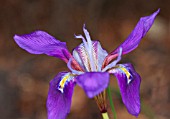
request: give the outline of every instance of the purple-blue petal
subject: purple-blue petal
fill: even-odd
[[[75,84],[73,80],[68,81],[65,87],[64,88],[63,93],[59,90],[58,89],[59,83],[62,79],[67,73],[68,72],[62,72],[60,73],[52,80],[51,79],[48,95],[47,102],[46,107],[47,105],[48,115],[48,119],[65,119],[67,115],[70,111],[72,96]]]
[[[15,42],[23,49],[27,51],[32,54],[45,54],[47,55],[56,57],[61,59],[65,61],[65,62],[69,62],[68,61],[71,56],[71,55],[68,50],[65,42],[61,42],[61,41],[55,39],[54,37],[43,31],[36,31],[29,34],[21,35],[15,35],[14,38]]]
[[[141,79],[138,73],[136,72],[131,64],[122,64],[117,66],[120,67],[111,71],[110,72],[114,74],[116,77],[118,81],[118,86],[119,84],[120,91],[122,98],[122,100],[126,107],[129,113],[135,116],[138,116],[140,112],[140,87]],[[130,78],[129,76],[130,79],[128,79],[127,70],[130,74]],[[122,70],[121,67],[125,68],[125,70]],[[128,81],[129,80],[131,81]]]
[[[146,34],[151,27],[155,19],[155,18],[159,12],[161,10],[159,9],[151,15],[149,16],[143,17],[142,16],[134,29],[124,42],[119,46],[112,52],[107,56],[105,60],[106,64],[107,65],[110,61],[116,57],[117,57],[117,53],[119,52],[119,48],[122,47],[123,51],[122,54],[126,54],[130,52],[136,48],[139,44],[141,40]]]
[[[109,73],[105,72],[88,72],[86,73],[85,73],[76,77],[77,80],[76,81],[77,84],[84,89],[85,92],[89,98],[92,98],[97,95],[103,91],[104,91],[105,87],[106,89],[109,83]]]

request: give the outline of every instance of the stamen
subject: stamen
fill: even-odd
[[[84,23],[83,29],[85,36],[87,40],[88,46],[88,48],[86,49],[89,55],[91,68],[92,71],[96,71],[94,60],[94,59],[91,54],[93,51],[93,47],[91,39],[89,33],[85,27],[85,25]]]
[[[89,48],[88,47],[87,43],[85,39],[82,35],[75,35],[74,33],[75,38],[80,39],[78,38],[82,39],[83,43],[85,47],[85,48]]]
[[[89,34],[89,33],[85,27],[85,25],[84,23],[83,29],[85,36],[87,40],[88,46],[90,46],[91,49],[92,47],[92,43],[91,38]]]
[[[78,75],[83,74],[83,72],[79,71],[73,69],[71,65],[72,58],[70,58],[67,64],[67,66],[71,71],[72,73]]]
[[[104,68],[102,71],[104,72],[109,69],[113,67],[121,60],[122,50],[123,50],[121,46],[119,49],[119,51],[118,56],[116,60],[115,60]]]
[[[87,40],[87,43],[85,39],[82,35],[75,35],[75,38],[81,38],[83,42],[85,49],[89,58],[90,65],[91,69],[91,71],[96,71],[97,69],[95,67],[94,59],[92,54],[93,50],[93,47],[91,39],[89,33],[85,27],[85,25],[84,23],[83,29],[85,36]]]
[[[94,98],[96,102],[101,113],[103,113],[107,112],[106,98],[106,94],[105,90],[96,96]]]

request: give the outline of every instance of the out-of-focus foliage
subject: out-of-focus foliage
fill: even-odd
[[[44,55],[32,55],[19,48],[14,42],[13,38],[14,34],[25,34],[38,29],[47,31],[58,39],[67,42],[70,51],[81,42],[74,38],[74,33],[78,34],[82,32],[82,26],[85,23],[93,39],[98,39],[106,50],[111,51],[126,38],[136,24],[140,17],[149,15],[159,8],[161,8],[160,13],[156,19],[154,25],[147,35],[142,41],[137,49],[127,56],[123,57],[123,63],[129,61],[133,63],[137,72],[141,75],[142,79],[141,90],[142,110],[139,119],[169,119],[170,115],[169,111],[170,109],[170,78],[169,74],[170,69],[169,64],[170,52],[170,15],[170,8],[169,10],[170,1],[166,0],[164,1],[156,0],[152,1],[138,0],[93,0],[89,1],[83,0],[31,0],[0,0],[0,105],[0,118],[5,119],[46,119],[46,105],[45,107],[49,81],[60,71],[67,70],[65,63],[52,57],[47,57]],[[76,86],[70,115],[69,114],[68,119],[100,119],[101,117],[95,101],[88,99],[82,90]],[[117,85],[116,79],[111,76],[111,85],[113,87],[113,100],[116,110],[118,119],[137,119],[129,114],[122,103]],[[109,109],[111,118],[112,116],[111,109]]]

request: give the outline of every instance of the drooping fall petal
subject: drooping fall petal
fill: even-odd
[[[155,19],[155,18],[159,12],[161,10],[159,9],[151,15],[149,16],[143,17],[142,16],[134,29],[124,42],[119,46],[112,52],[106,57],[104,65],[106,65],[112,60],[116,57],[118,56],[119,48],[122,47],[123,51],[122,50],[122,54],[126,54],[130,52],[136,48],[139,44],[141,40],[146,34],[151,27]]]
[[[65,42],[61,42],[61,41],[55,39],[54,37],[43,31],[36,31],[29,34],[18,36],[20,35],[15,35],[14,38],[15,42],[23,49],[27,51],[32,54],[45,54],[51,56],[53,56],[59,58],[63,60],[67,63],[71,55],[67,49],[66,44]]]
[[[60,72],[52,81],[51,79],[48,95],[47,102],[46,107],[47,105],[48,115],[48,119],[65,119],[67,115],[70,111],[72,96],[75,84],[73,80],[75,78],[67,72]]]
[[[118,86],[119,84],[120,91],[122,98],[122,100],[126,107],[129,113],[135,116],[139,116],[138,115],[140,112],[140,85],[141,79],[138,73],[136,72],[131,64],[120,64],[116,66],[118,67],[109,71],[109,72],[114,74],[116,77],[118,81]]]
[[[88,72],[86,73],[85,73],[76,77],[77,80],[76,81],[77,84],[84,89],[85,92],[89,98],[92,98],[97,95],[103,91],[104,91],[105,87],[106,89],[109,83],[109,73],[105,72]]]

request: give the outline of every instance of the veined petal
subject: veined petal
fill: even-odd
[[[15,35],[14,38],[15,42],[23,49],[27,51],[32,54],[45,54],[51,56],[53,56],[59,58],[63,60],[67,63],[71,55],[68,50],[66,46],[66,43],[55,39],[54,37],[43,31],[36,31],[29,34],[18,36],[20,35]]]
[[[73,50],[73,56],[74,58],[82,68],[84,71],[90,71],[90,63],[88,55],[86,50],[85,49],[84,45],[82,42],[80,45]]]
[[[122,47],[123,51],[122,55],[123,54],[126,54],[130,52],[136,48],[139,44],[141,40],[146,34],[151,27],[155,19],[155,18],[159,12],[161,10],[159,9],[151,15],[149,16],[143,17],[142,16],[134,29],[125,41],[112,52],[106,57],[104,65],[106,66],[108,63],[116,57],[118,56],[119,48]]]
[[[93,48],[92,46],[92,51],[90,55],[94,56],[93,57],[96,69],[96,71],[101,71],[102,64],[105,58],[108,54],[103,48],[102,50],[102,48],[99,41],[93,41],[92,44]],[[90,71],[90,63],[88,55],[83,43],[81,44],[73,50],[73,56],[77,62],[82,66],[85,71]]]
[[[113,73],[116,77],[118,81],[118,86],[119,84],[120,91],[122,98],[122,100],[126,107],[129,113],[135,116],[139,116],[138,115],[140,112],[140,85],[141,79],[138,73],[136,72],[131,64],[121,64],[117,65],[115,69],[110,70],[109,73]]]
[[[97,71],[101,71],[102,65],[105,58],[108,54],[107,51],[102,48],[100,42],[98,41],[94,41],[93,47],[94,51],[93,54],[96,60],[95,59],[95,63],[97,67]]]
[[[48,94],[47,103],[48,117],[48,119],[65,119],[67,115],[70,111],[71,103],[72,96],[75,84],[74,81],[74,77],[71,73],[65,72],[61,72],[52,80],[51,80]]]
[[[107,88],[109,81],[109,73],[105,72],[88,72],[86,73],[85,73],[76,77],[77,80],[76,81],[79,86],[82,87],[89,98],[92,98],[100,93],[106,88]]]
[[[105,71],[112,68],[116,66],[116,65],[121,59],[122,52],[122,48],[120,47],[117,59],[112,62],[109,64],[103,69],[102,68],[102,72],[106,72]]]

